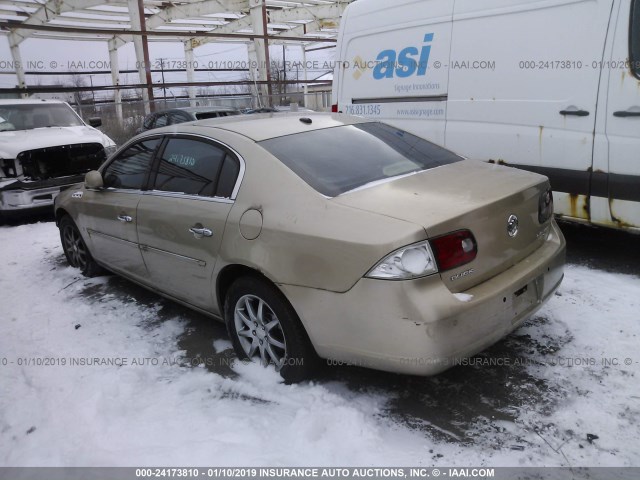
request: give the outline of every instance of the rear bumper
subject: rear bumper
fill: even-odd
[[[297,311],[317,352],[321,357],[343,363],[405,374],[432,375],[448,369],[461,359],[474,355],[493,344],[517,328],[546,302],[562,281],[564,268],[566,243],[558,227],[554,221],[548,239],[538,250],[508,270],[464,292],[472,297],[468,302],[449,292],[438,275],[412,281],[383,281],[363,278],[347,293],[336,293],[306,288],[282,285],[281,289]]]

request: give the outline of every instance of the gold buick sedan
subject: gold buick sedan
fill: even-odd
[[[69,263],[91,277],[106,268],[160,294],[224,322],[238,357],[274,366],[288,382],[308,378],[321,359],[399,373],[433,375],[486,348],[516,329],[551,296],[563,278],[566,242],[553,218],[553,199],[547,178],[533,173],[467,159],[413,135],[383,123],[337,114],[292,113],[235,117],[187,123],[143,133],[125,144],[97,171],[88,172],[84,183],[63,191],[56,199],[55,212],[64,251]]]

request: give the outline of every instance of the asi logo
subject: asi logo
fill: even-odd
[[[425,76],[427,71],[432,42],[434,37],[434,33],[429,33],[424,36],[424,44],[420,50],[416,47],[409,47],[405,48],[398,53],[394,50],[385,50],[380,53],[377,58],[377,64],[373,70],[373,76],[375,80],[390,79],[396,76],[400,78],[407,78],[414,75],[421,76]]]

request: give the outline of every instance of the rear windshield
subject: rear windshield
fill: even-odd
[[[258,143],[280,160],[317,191],[329,197],[334,197],[370,183],[446,165],[462,160],[462,158],[447,150],[409,133],[382,123],[373,122],[331,128],[296,134],[271,139]]]

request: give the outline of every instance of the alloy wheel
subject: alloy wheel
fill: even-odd
[[[284,333],[278,317],[265,301],[254,295],[244,295],[237,301],[234,311],[234,325],[242,349],[249,359],[258,358],[262,365],[266,366],[272,363],[278,371],[283,367],[287,351]]]
[[[87,256],[88,252],[85,244],[78,230],[72,225],[66,225],[63,231],[64,248],[72,266],[84,270],[87,264]]]

